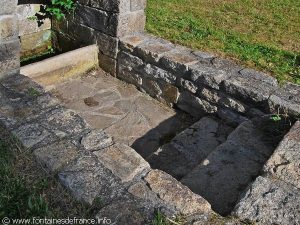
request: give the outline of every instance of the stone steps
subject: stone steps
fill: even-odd
[[[221,144],[226,141],[227,137],[233,130],[232,128],[226,125],[219,120],[215,118],[211,117],[203,117],[203,118],[176,136],[168,143],[160,147],[155,153],[150,156],[147,160],[153,168],[161,169],[167,172],[179,180],[188,173],[196,166],[206,158],[215,148]]]
[[[258,176],[264,164],[271,155],[274,149],[274,143],[267,138],[267,134],[260,129],[257,124],[252,121],[246,121],[240,125],[228,136],[227,140],[208,155],[203,161],[181,180],[182,183],[190,188],[193,192],[202,196],[210,202],[214,210],[222,215],[226,215],[230,213],[235,205],[241,192]]]

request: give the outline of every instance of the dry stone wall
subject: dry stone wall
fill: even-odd
[[[174,106],[196,117],[201,117],[207,114],[214,114],[218,116],[231,124],[236,125],[250,118],[272,113],[286,113],[293,117],[299,118],[300,112],[300,86],[294,84],[288,83],[282,86],[272,77],[257,71],[239,66],[228,60],[218,58],[213,55],[206,53],[189,49],[181,46],[175,45],[163,39],[142,33],[121,37],[119,45],[117,78],[133,84],[143,91],[162,102],[166,103],[170,106]]]
[[[81,46],[97,43],[99,47],[99,64],[104,70],[114,75],[116,74],[117,57],[119,38],[132,33],[144,30],[145,22],[145,15],[144,11],[146,4],[146,0],[79,0],[75,12],[62,21],[53,21],[53,29],[55,32],[57,37],[56,46],[63,51],[71,50]]]
[[[17,9],[17,13],[19,26],[19,33],[21,45],[21,57],[24,58],[33,56],[47,51],[49,46],[51,46],[51,19],[45,19],[41,24],[37,21],[35,16],[38,11],[39,13],[40,7],[43,5],[37,4],[24,4],[22,5],[18,5]]]
[[[18,72],[20,65],[19,52],[20,46],[19,48],[18,29],[18,25],[16,13],[17,4],[17,0],[1,0],[0,15],[0,79],[8,75],[13,74]]]

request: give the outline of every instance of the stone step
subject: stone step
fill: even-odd
[[[176,136],[168,143],[159,148],[156,152],[149,157],[148,160],[152,167],[165,171],[173,176],[179,180],[189,172],[209,155],[215,148],[221,144],[226,141],[227,136],[232,132],[232,128],[224,124],[216,118],[208,117],[203,117],[203,118]]]
[[[57,83],[60,83],[68,78],[83,74],[88,71],[98,66],[98,49],[97,45],[92,45],[84,47],[78,49],[61,54],[47,59],[34,63],[21,67],[20,73],[31,78],[35,81],[40,84],[44,87],[50,86]]]
[[[247,121],[243,123],[234,131],[229,135],[226,142],[216,148],[212,153],[207,156],[205,160],[195,168],[181,180],[182,183],[190,188],[193,192],[202,196],[210,202],[213,209],[222,215],[227,215],[233,208],[240,194],[247,186],[251,182],[257,177],[267,159],[269,158],[275,148],[273,144],[262,130],[258,126],[257,124],[251,121]]]

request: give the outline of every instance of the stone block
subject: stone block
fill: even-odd
[[[47,52],[52,43],[52,34],[51,30],[44,30],[46,31],[41,31],[34,33],[26,35],[24,35],[20,37],[21,45],[21,58],[25,58],[38,55]]]
[[[145,78],[142,80],[142,84],[141,86],[143,90],[144,91],[151,96],[151,97],[156,98],[158,99],[162,93],[161,87],[160,86],[157,81],[156,81],[152,79]]]
[[[18,70],[20,67],[20,59],[19,54],[20,48],[20,44],[18,39],[10,41],[1,43],[0,44],[0,79],[8,74],[13,70]]]
[[[196,63],[196,64],[189,66],[190,70],[188,74],[183,75],[183,78],[194,82],[197,84],[202,85],[206,85],[212,88],[219,90],[222,82],[230,77],[230,74],[226,73],[225,71],[213,68],[209,63],[205,64],[201,63]]]
[[[239,98],[256,104],[261,105],[261,107],[266,107],[268,99],[273,92],[278,88],[278,84],[276,79],[259,72],[253,71],[255,70],[244,69],[237,74],[224,81],[224,86],[227,93]]]
[[[96,197],[100,197],[104,204],[124,195],[124,188],[120,184],[119,180],[97,160],[94,156],[90,155],[83,155],[78,158],[72,163],[67,166],[58,174],[60,182],[67,188],[68,188],[76,199],[85,203],[92,204]]]
[[[300,123],[298,120],[294,125],[289,132],[284,138],[264,167],[264,171],[269,174],[286,182],[291,184],[300,189],[300,131]]]
[[[160,65],[168,70],[173,72],[173,73],[181,75],[187,72],[188,70],[188,66],[194,64],[198,61],[198,58],[194,55],[193,55],[191,50],[184,47],[178,46],[177,47],[170,51],[165,53],[160,60]]]
[[[141,11],[137,11],[118,15],[117,32],[116,36],[119,37],[120,37],[131,34],[136,32],[140,32],[144,31],[146,21],[146,17],[144,11],[140,10]],[[115,23],[113,23],[109,25],[111,26],[115,26]]]
[[[99,65],[105,72],[109,73],[114,76],[116,76],[117,72],[117,60],[105,55],[100,52],[99,51],[99,56],[98,54],[99,60]]]
[[[149,35],[142,33],[137,33],[133,35],[123,36],[125,37],[120,37],[120,49],[124,51],[131,52],[133,52],[134,48],[141,44],[145,41],[149,39],[150,35]]]
[[[118,14],[114,13],[112,13],[97,9],[86,6],[78,5],[75,11],[74,18],[75,16],[75,22],[79,22],[81,24],[97,30],[109,35],[113,36],[117,36],[118,20]]]
[[[86,150],[90,151],[94,151],[103,149],[112,145],[113,145],[113,141],[111,137],[105,133],[102,129],[98,130],[93,130],[82,137],[81,144]]]
[[[147,0],[131,0],[131,4],[129,5],[131,5],[130,10],[133,11],[144,10],[146,8]]]
[[[142,67],[135,69],[139,72],[145,77],[152,79],[162,80],[163,81],[171,84],[175,84],[176,80],[177,77],[172,73],[162,69],[158,67],[151,64],[146,64]]]
[[[272,94],[268,100],[268,102],[269,108],[272,113],[287,113],[287,114],[295,117],[299,117],[300,115],[300,86],[296,84],[288,83],[281,88],[279,88],[273,93]]]
[[[124,13],[130,11],[130,1],[128,0],[90,0],[89,5],[92,7],[101,9],[107,11]],[[81,0],[81,4],[83,4],[87,5],[85,2],[88,0]]]
[[[40,124],[36,123],[29,123],[31,124],[26,124],[19,127],[12,131],[13,135],[20,141],[25,148],[29,148],[32,149],[52,143],[58,140],[58,138]]]
[[[65,141],[60,141],[34,150],[34,154],[38,162],[42,164],[42,165],[49,173],[54,174],[60,170],[74,160],[79,156],[79,149],[73,144],[69,141],[63,140]]]
[[[7,14],[11,14],[15,13],[15,12],[17,8],[18,0],[1,0],[0,16],[1,15]]]
[[[93,153],[98,157],[98,160],[116,176],[120,178],[122,182],[128,182],[133,180],[136,176],[140,175],[150,169],[149,165],[135,150],[123,144],[116,144],[112,146],[99,151]]]
[[[3,42],[8,41],[12,39],[16,39],[18,36],[18,26],[17,17],[14,15],[2,15],[4,16],[0,16],[0,42]]]
[[[218,117],[220,118],[228,124],[234,127],[235,127],[244,122],[248,120],[249,119],[236,112],[228,108],[225,108],[219,107],[217,113]]]
[[[179,95],[179,91],[178,88],[173,85],[170,84],[165,82],[160,82],[161,90],[162,88],[162,93],[161,98],[170,106],[178,102]]]
[[[148,184],[148,185],[153,192],[157,194],[159,198],[163,200],[167,205],[173,206],[182,213],[186,215],[197,213],[206,213],[208,214],[212,212],[210,205],[205,199],[200,196],[193,193],[185,186],[180,183],[174,178],[168,174],[159,170],[151,170],[144,179]]]
[[[202,100],[194,95],[186,91],[182,91],[179,96],[178,101],[176,104],[177,107],[186,112],[197,118],[199,118],[204,115],[207,114],[216,113],[217,111],[217,107],[205,100]]]
[[[262,177],[258,177],[255,181],[247,190],[241,197],[240,201],[236,206],[233,212],[233,215],[237,216],[241,219],[246,219],[251,220],[260,225],[267,224],[279,224],[283,225],[300,224],[300,194],[299,189],[295,188],[284,183],[276,180]]]
[[[139,58],[123,51],[118,54],[118,63],[119,67],[123,67],[128,69],[130,71],[134,70],[138,71],[137,68],[143,66],[141,65],[145,65],[144,64],[143,60]]]
[[[58,137],[63,138],[69,136],[70,138],[70,136],[74,137],[80,135],[84,132],[88,131],[89,127],[85,121],[78,115],[73,111],[62,107],[60,108],[54,109],[42,115],[41,116],[38,120],[40,124],[47,128]]]
[[[128,83],[135,85],[137,87],[141,87],[143,83],[143,81],[140,75],[133,71],[129,68],[125,66],[119,65],[118,70],[117,78],[118,78]]]

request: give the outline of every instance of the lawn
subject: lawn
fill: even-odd
[[[249,67],[255,68],[266,72],[275,77],[280,81],[291,81],[300,84],[300,0],[191,0],[148,0],[147,13],[147,31],[176,43],[204,51],[211,52],[217,55],[235,60]]]

